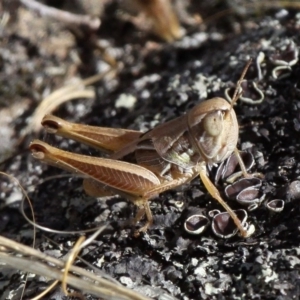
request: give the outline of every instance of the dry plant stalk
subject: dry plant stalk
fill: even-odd
[[[0,235],[0,244],[1,248],[0,255],[0,264],[13,267],[23,271],[28,272],[56,280],[62,281],[63,277],[63,270],[67,263],[63,261],[44,254],[37,250],[6,238]],[[137,300],[149,300],[151,299],[120,285],[113,283],[90,272],[81,268],[74,266],[70,266],[68,275],[66,276],[65,281],[67,284],[86,293],[89,293],[104,299]]]
[[[168,42],[172,42],[177,39],[180,39],[183,35],[184,31],[181,27],[177,16],[173,8],[170,0],[130,0],[131,4],[137,8],[140,13],[141,20],[134,23],[139,27],[149,27],[147,29],[151,30],[155,34],[164,40]]]

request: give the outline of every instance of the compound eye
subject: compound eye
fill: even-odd
[[[220,135],[223,129],[223,113],[219,110],[207,114],[204,118],[203,121],[203,125],[205,132],[209,135],[214,137]]]

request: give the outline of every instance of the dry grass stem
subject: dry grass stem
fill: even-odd
[[[97,30],[100,26],[101,22],[99,18],[88,15],[83,15],[75,14],[58,9],[48,6],[33,0],[19,0],[27,8],[36,12],[42,16],[49,17],[58,21],[71,25],[84,26],[92,30]]]

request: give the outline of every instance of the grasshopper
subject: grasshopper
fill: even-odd
[[[52,115],[46,115],[41,122],[47,132],[75,140],[109,153],[108,158],[87,156],[61,150],[39,140],[32,141],[29,147],[34,158],[74,173],[79,173],[87,176],[83,183],[85,191],[90,195],[97,197],[118,194],[127,198],[139,207],[135,219],[136,224],[145,214],[147,220],[144,226],[138,229],[138,232],[145,232],[154,220],[149,205],[149,201],[165,191],[184,184],[190,181],[199,175],[204,185],[212,197],[216,199],[230,215],[243,237],[250,236],[250,231],[245,228],[232,210],[221,197],[217,189],[207,176],[207,166],[211,166],[222,162],[234,152],[237,156],[244,176],[249,176],[236,148],[238,140],[239,130],[237,119],[233,106],[241,94],[241,83],[251,63],[251,59],[244,69],[236,87],[231,103],[222,98],[216,97],[202,102],[183,115],[160,125],[145,133],[131,130],[99,127],[70,123]]]

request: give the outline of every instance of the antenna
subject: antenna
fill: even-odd
[[[245,76],[252,62],[252,58],[251,57],[244,68],[239,80],[238,80],[231,103],[231,108],[233,108],[233,106],[241,95],[242,95],[241,84],[244,79]]]

